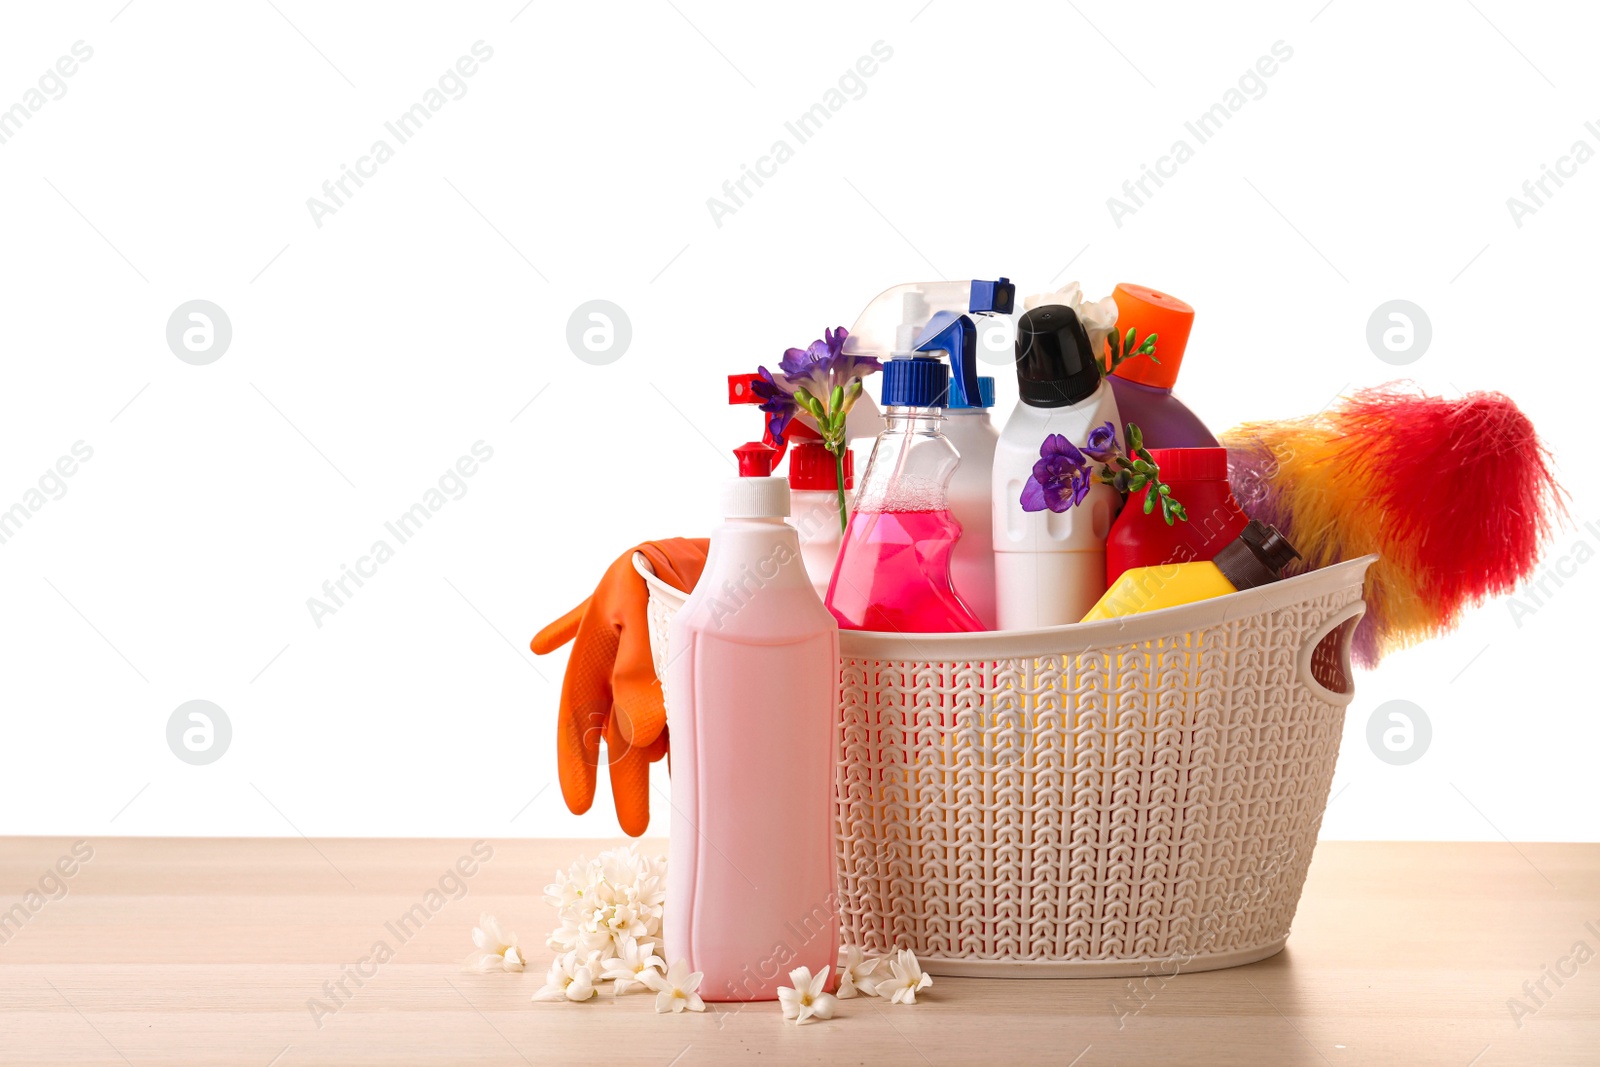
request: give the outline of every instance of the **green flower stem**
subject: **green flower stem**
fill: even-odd
[[[847,528],[848,516],[848,510],[845,493],[845,466],[844,457],[847,446],[843,441],[835,443],[830,443],[828,446],[834,457],[836,474],[836,488],[841,532],[841,536]]]
[[[1107,337],[1107,357],[1105,361],[1105,373],[1113,373],[1121,363],[1136,356],[1149,356],[1153,362],[1160,363],[1154,354],[1157,334],[1150,334],[1143,341],[1136,344],[1136,336],[1134,328],[1130,327],[1125,336],[1120,335],[1113,329]]]
[[[1096,480],[1113,486],[1123,492],[1132,493],[1148,487],[1143,506],[1143,513],[1151,514],[1159,500],[1164,521],[1170,526],[1177,521],[1187,521],[1186,508],[1171,495],[1171,487],[1161,479],[1159,466],[1143,443],[1142,434],[1137,426],[1130,423],[1127,428],[1128,445],[1133,456],[1119,450],[1095,475]]]

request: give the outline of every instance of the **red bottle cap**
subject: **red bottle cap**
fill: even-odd
[[[1138,342],[1151,333],[1156,333],[1155,361],[1148,356],[1133,357],[1120,364],[1114,373],[1119,377],[1151,387],[1171,389],[1176,381],[1194,318],[1194,309],[1180,299],[1144,286],[1120,282],[1114,289],[1113,297],[1118,309],[1116,328],[1124,336],[1130,326],[1136,329]]]
[[[1222,447],[1203,447],[1199,448],[1181,448],[1149,449],[1151,458],[1159,468],[1161,478],[1167,482],[1188,481],[1226,481],[1229,477],[1227,448]]]
[[[834,456],[819,442],[799,441],[789,451],[789,479],[792,490],[808,490],[837,491],[837,473]],[[853,488],[853,454],[847,450],[844,457],[845,489]]]
[[[776,449],[763,442],[748,442],[733,451],[737,458],[740,477],[770,477],[777,455]]]

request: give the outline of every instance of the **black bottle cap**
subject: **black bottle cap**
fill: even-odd
[[[1301,555],[1275,528],[1255,520],[1250,520],[1238,538],[1219,551],[1213,562],[1228,580],[1238,590],[1256,587],[1280,580],[1284,567]]]
[[[1093,351],[1087,334],[1073,309],[1064,305],[1046,305],[1028,311],[1019,320],[1015,347],[1017,376],[1021,401],[1030,406],[1041,408],[1065,407],[1080,402],[1094,393],[1102,379],[1102,368]]]

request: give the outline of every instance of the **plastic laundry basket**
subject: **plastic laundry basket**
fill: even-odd
[[[1348,652],[1361,601],[1366,557],[1217,599],[1122,619],[1030,631],[937,635],[840,632],[839,764],[836,782],[842,938],[872,953],[910,947],[934,974],[1059,977],[1167,974],[1245,964],[1277,953],[1288,937],[1325,807],[1352,688]],[[666,660],[666,624],[685,596],[655,579],[641,556],[634,560],[651,587],[650,633],[658,674]]]

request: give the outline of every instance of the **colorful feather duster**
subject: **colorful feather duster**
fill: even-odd
[[[1551,457],[1526,416],[1502,393],[1474,393],[1456,400],[1418,395],[1392,384],[1344,398],[1327,411],[1301,419],[1244,424],[1222,436],[1229,451],[1232,492],[1248,515],[1277,527],[1304,557],[1296,569],[1312,569],[1375,552],[1382,558],[1366,573],[1366,614],[1354,634],[1352,657],[1363,666],[1375,665],[1382,655],[1451,629],[1468,606],[1510,591],[1530,576],[1564,506],[1564,493],[1553,475]]]

